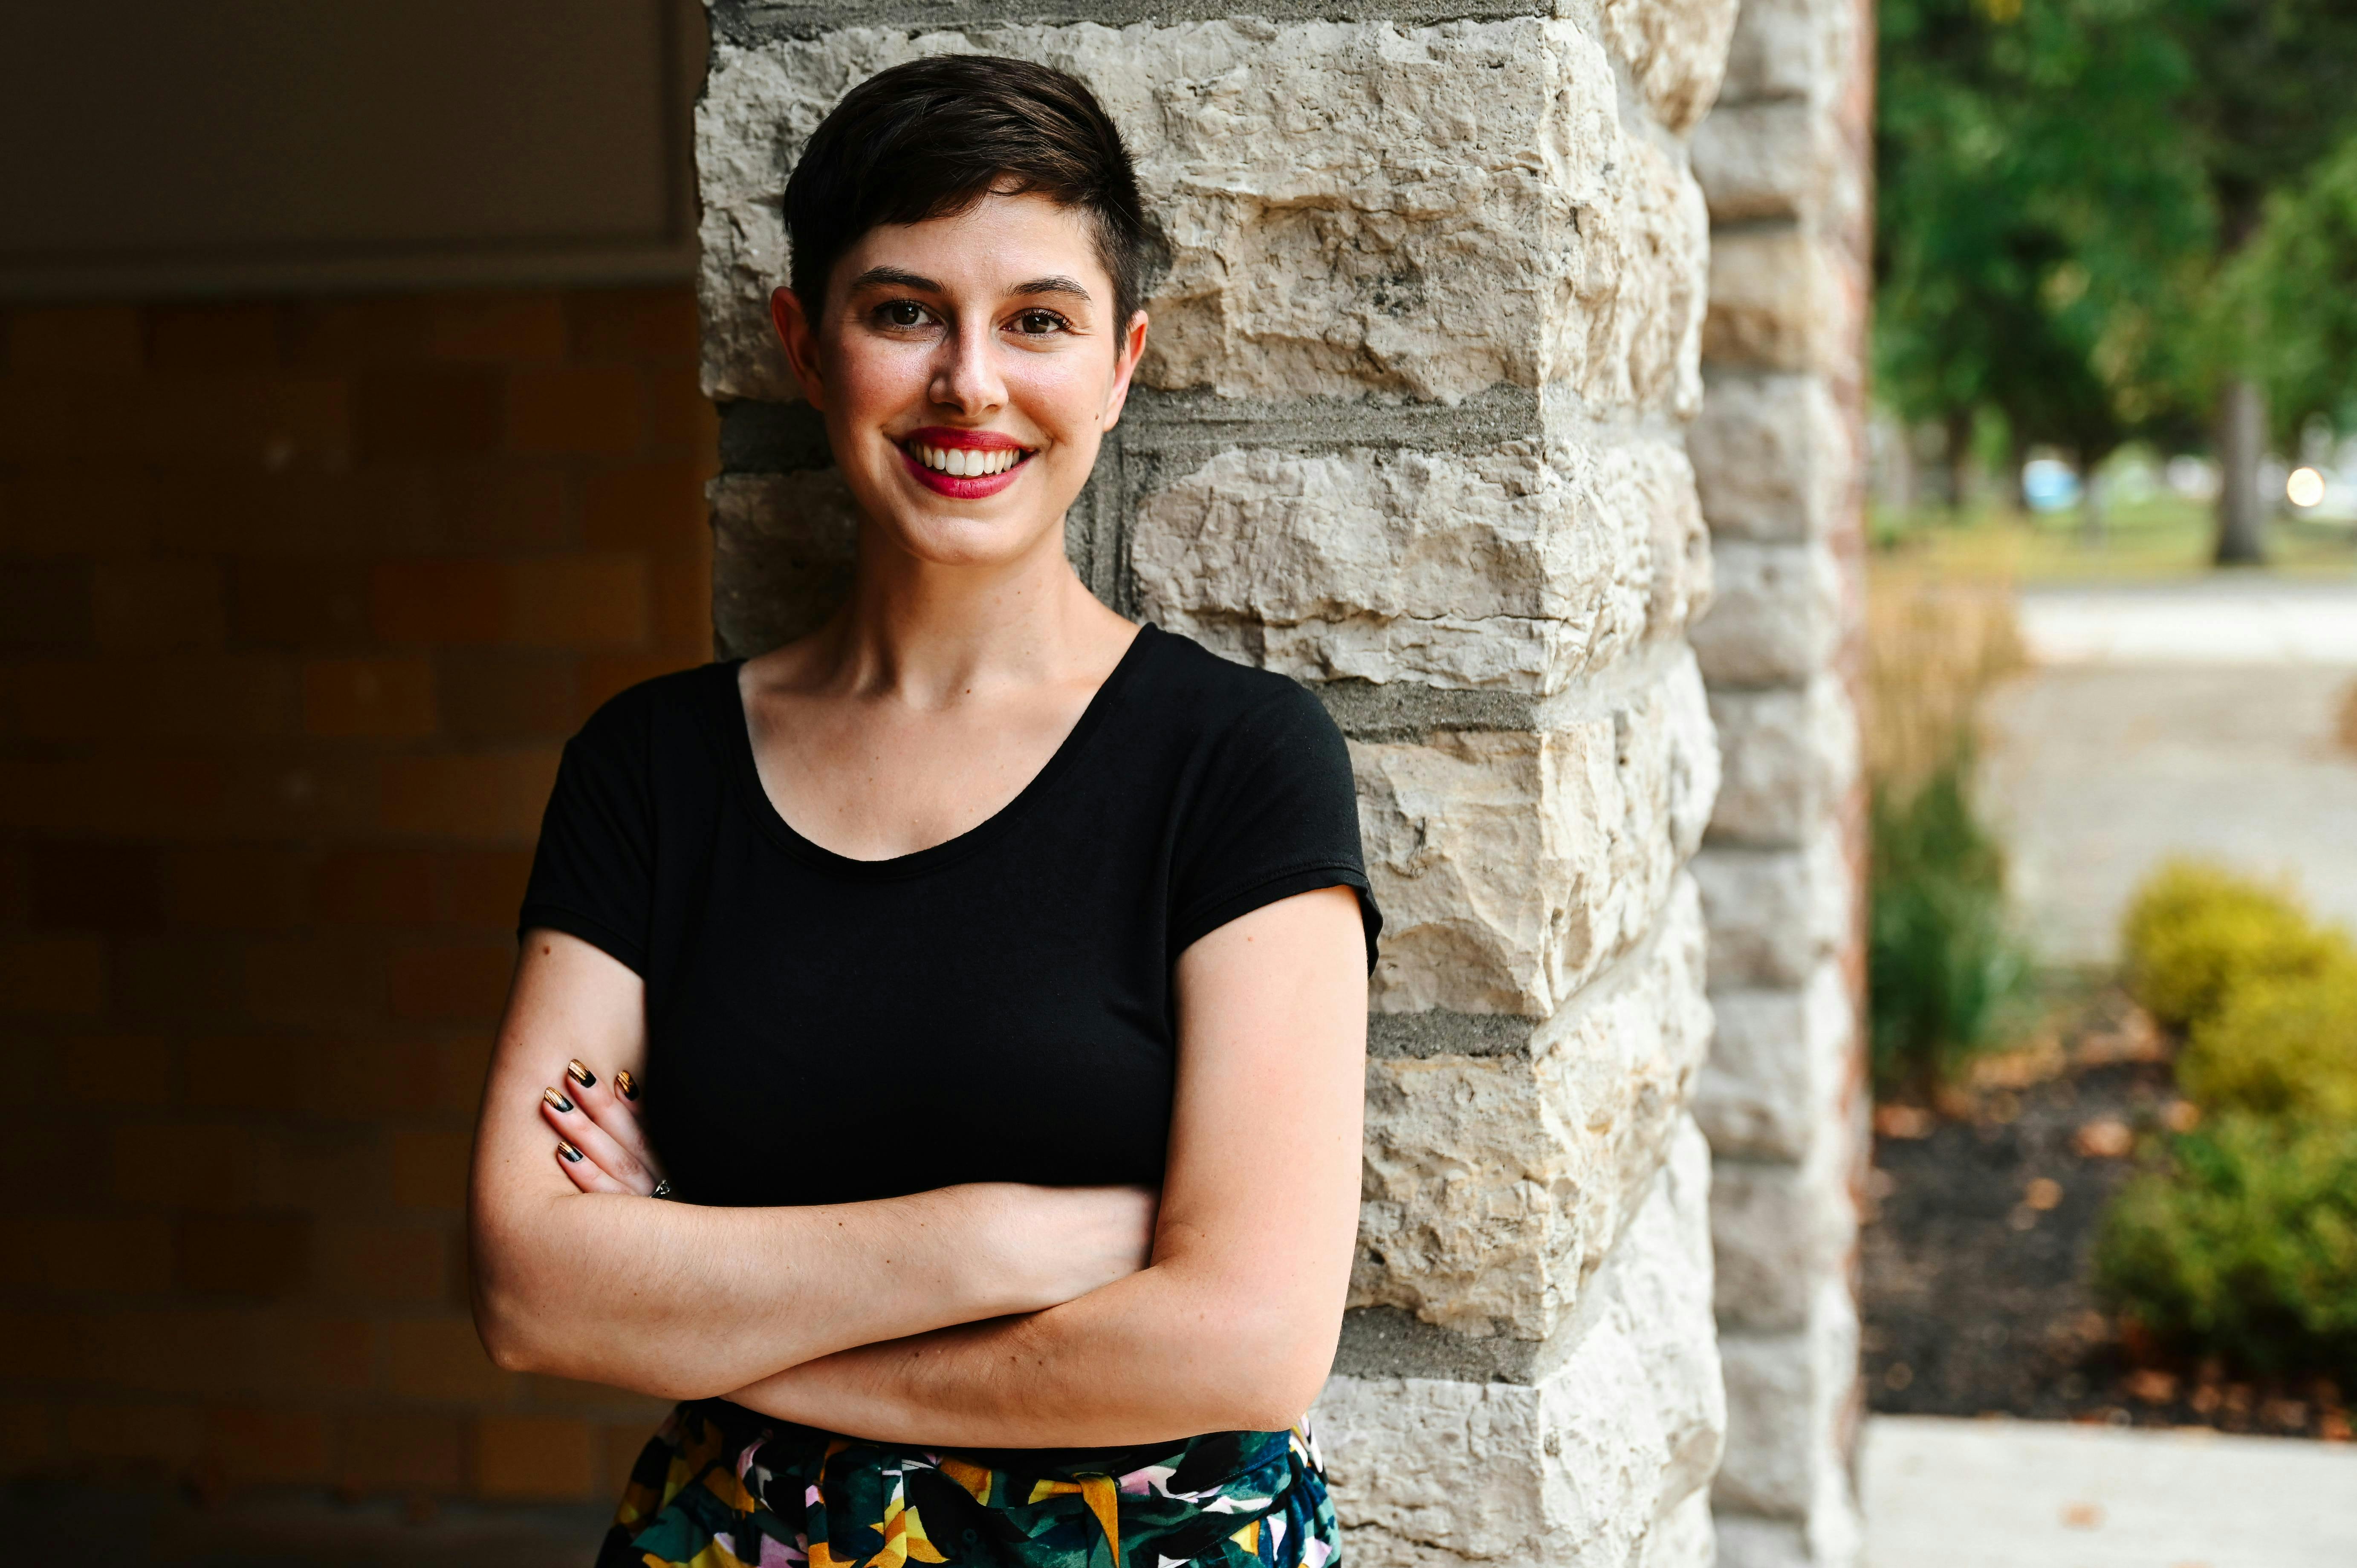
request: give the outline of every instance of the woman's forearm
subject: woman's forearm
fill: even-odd
[[[1340,1322],[1340,1299],[1323,1312],[1239,1281],[1164,1263],[1049,1310],[848,1349],[793,1367],[728,1395],[737,1402],[774,1416],[880,1441],[945,1446],[1020,1447],[1146,1444],[1222,1430],[1279,1430],[1296,1421],[1314,1400],[1329,1369]]]
[[[778,1208],[703,1207],[576,1187],[544,1112],[544,1091],[563,1084],[564,1117],[605,1116],[618,1128],[635,1129],[613,1091],[618,1069],[644,1075],[643,990],[637,974],[586,942],[551,931],[533,931],[524,951],[487,1084],[472,1171],[469,1208],[476,1318],[488,1349],[502,1366],[584,1379],[676,1398],[718,1394],[800,1361],[849,1347],[1064,1302],[1142,1266],[1153,1217],[1152,1194],[1127,1189],[1050,1189],[988,1182],[857,1204]],[[591,1063],[568,1078],[567,1058]]]
[[[519,1199],[496,1218],[478,1218],[476,1241],[477,1316],[487,1344],[501,1365],[614,1384],[669,1397],[707,1397],[799,1361],[851,1346],[1036,1306],[1044,1284],[997,1236],[1011,1229],[1008,1199],[985,1188],[954,1188],[869,1203],[796,1208],[708,1208],[632,1197],[553,1191]]]

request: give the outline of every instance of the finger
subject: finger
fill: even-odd
[[[568,1065],[565,1089],[594,1122],[642,1168],[658,1177],[664,1174],[662,1165],[655,1155],[638,1116],[637,1101],[641,1090],[631,1074],[625,1070],[615,1073],[610,1081],[600,1080],[596,1073],[576,1059]]]
[[[544,1120],[565,1139],[609,1176],[620,1183],[627,1189],[643,1194],[651,1192],[657,1178],[592,1121],[568,1093],[570,1083],[563,1088],[552,1087],[544,1090],[540,1108]]]
[[[630,1189],[601,1170],[577,1147],[567,1140],[559,1139],[554,1149],[554,1156],[560,1167],[582,1192],[632,1195]]]

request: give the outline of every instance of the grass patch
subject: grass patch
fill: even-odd
[[[1867,720],[1862,741],[1870,800],[1867,961],[1869,1040],[1874,1078],[1880,1092],[1927,1092],[1953,1078],[1970,1057],[2002,1042],[2029,991],[2030,965],[2010,926],[2002,849],[1979,818],[1971,794],[1981,705],[1990,688],[2024,663],[2007,580],[1951,573],[1918,551],[1903,551],[1877,560],[1870,575],[1866,651]]]
[[[2010,927],[2002,852],[1979,822],[1969,800],[1970,752],[1964,749],[1903,798],[1878,792],[1872,804],[1872,855],[1867,954],[1871,1058],[1876,1082],[1882,1090],[1927,1090],[1953,1078],[1971,1057],[1999,1042],[2030,993],[2030,964]]]

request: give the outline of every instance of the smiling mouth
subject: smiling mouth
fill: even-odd
[[[901,449],[913,460],[929,470],[954,478],[984,478],[1003,474],[1030,457],[1031,451],[1021,447],[978,448],[933,446],[914,440],[902,444]]]

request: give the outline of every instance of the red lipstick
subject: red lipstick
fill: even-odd
[[[980,499],[995,495],[1010,486],[1033,452],[1010,437],[996,432],[942,427],[924,427],[901,437],[898,444],[909,472],[930,490],[952,499]],[[961,475],[933,466],[926,460],[929,451],[960,466],[995,467],[996,462],[1006,462],[1005,468]]]

